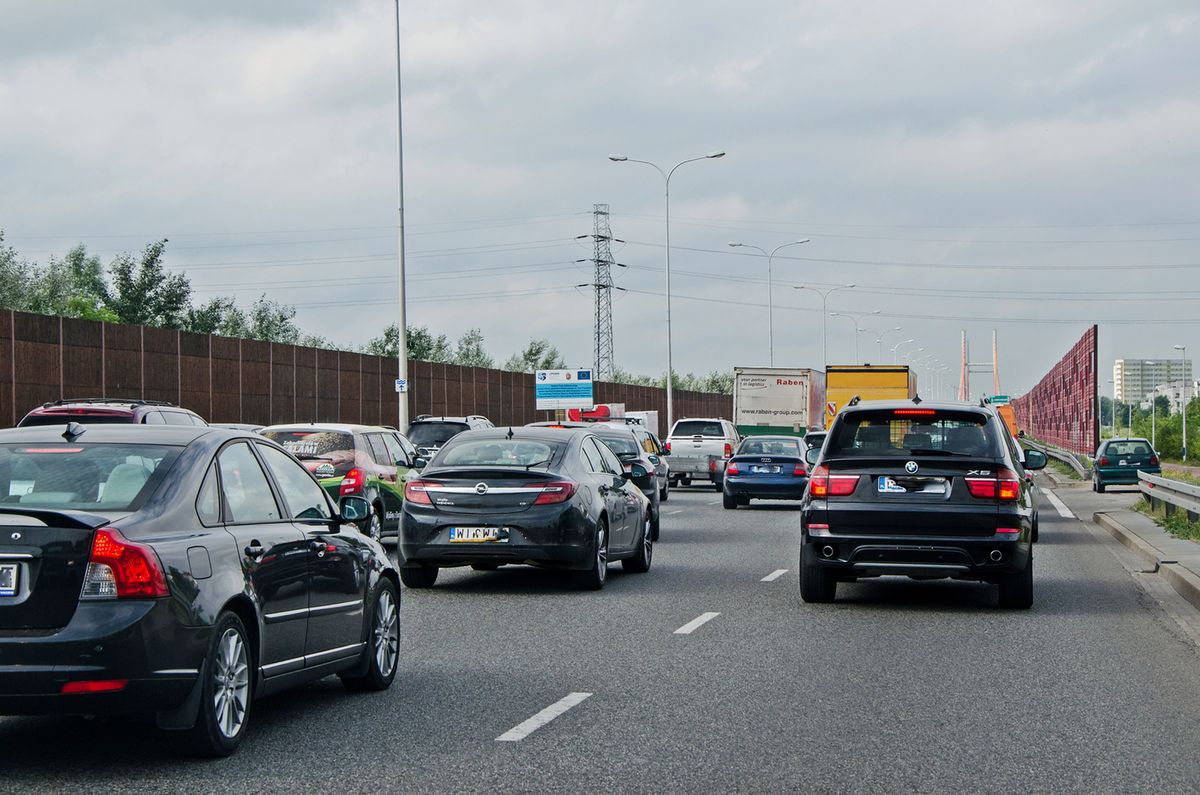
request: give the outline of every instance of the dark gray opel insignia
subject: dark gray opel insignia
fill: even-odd
[[[255,698],[336,672],[350,689],[385,690],[396,675],[399,638],[397,575],[381,546],[361,534],[352,522],[365,518],[368,507],[362,498],[346,498],[338,507],[301,464],[271,441],[247,432],[202,427],[84,426],[73,424],[0,431],[0,714],[79,714],[152,713],[161,728],[175,729],[190,751],[204,755],[230,754],[243,738]]]
[[[407,482],[400,540],[402,582],[411,588],[431,587],[440,568],[469,565],[479,569],[493,569],[504,564],[525,563],[571,570],[578,585],[588,590],[604,587],[609,560],[622,559],[625,570],[640,573],[651,568],[653,538],[650,503],[639,487],[651,485],[654,475],[636,463],[628,473],[614,453],[587,430],[524,427],[465,431],[449,440],[417,479]]]

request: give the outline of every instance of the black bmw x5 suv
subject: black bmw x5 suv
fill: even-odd
[[[815,464],[801,509],[800,587],[805,602],[829,602],[835,598],[837,583],[885,575],[901,575],[919,579],[954,578],[998,584],[1001,607],[1029,608],[1033,602],[1032,547],[1036,532],[1032,488],[1023,471],[1044,468],[1046,457],[1036,450],[1026,450],[1024,466],[1000,420],[989,409],[962,404],[925,404],[918,401],[874,401],[848,405],[837,417],[822,448],[809,450],[809,464]]]

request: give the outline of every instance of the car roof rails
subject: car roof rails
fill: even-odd
[[[854,395],[850,400],[847,405],[850,406],[854,406],[858,405],[861,400],[860,395]]]
[[[143,399],[97,398],[79,398],[75,399],[62,399],[43,403],[42,408],[75,404],[99,404],[118,405],[139,406],[139,405],[177,407],[177,404],[166,401]]]
[[[430,419],[431,415],[425,414],[420,414],[414,418],[414,421],[422,421],[428,419]]]

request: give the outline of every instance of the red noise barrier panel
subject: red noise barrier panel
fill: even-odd
[[[1030,392],[1012,401],[1019,428],[1034,437],[1063,449],[1078,453],[1092,455],[1099,444],[1097,372],[1097,353],[1098,327],[1094,324],[1070,350],[1041,380]]]

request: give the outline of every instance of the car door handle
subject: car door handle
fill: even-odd
[[[252,540],[251,543],[244,548],[244,552],[246,556],[257,559],[263,555],[265,551],[264,548],[258,540]]]

